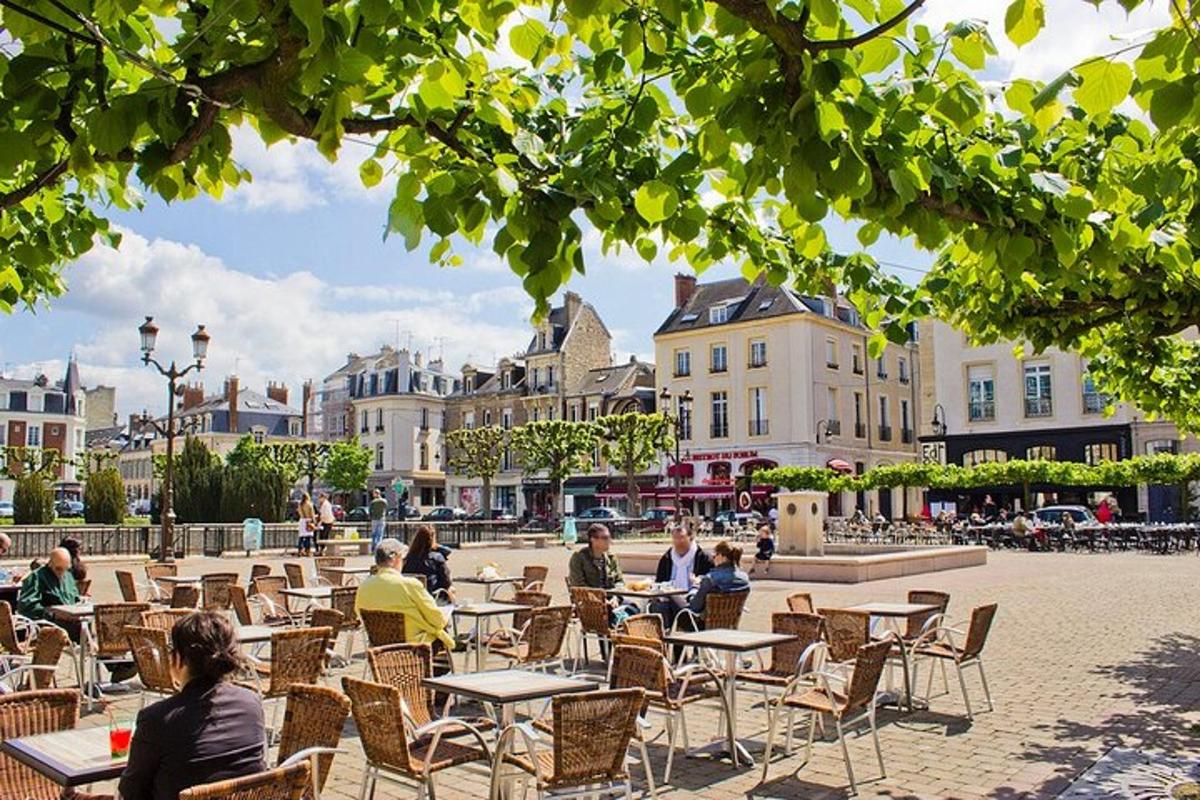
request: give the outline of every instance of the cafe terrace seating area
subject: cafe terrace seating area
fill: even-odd
[[[842,748],[848,792],[886,772],[886,755],[877,743],[878,710],[887,703],[904,713],[933,703],[967,717],[992,707],[983,660],[997,605],[956,609],[949,594],[931,589],[845,608],[822,607],[819,593],[796,592],[771,612],[767,631],[741,625],[751,592],[712,596],[702,617],[683,612],[670,629],[645,608],[682,590],[632,577],[609,591],[567,587],[546,564],[527,564],[520,574],[500,574],[494,567],[458,579],[460,599],[442,606],[462,652],[450,654],[407,640],[403,613],[355,611],[355,592],[372,568],[323,557],[252,566],[247,582],[233,571],[193,573],[184,565],[147,565],[113,572],[121,602],[86,602],[51,608],[51,621],[29,621],[0,604],[0,641],[5,649],[4,694],[0,699],[0,796],[55,797],[62,788],[92,787],[119,776],[124,759],[110,750],[110,736],[128,736],[128,725],[78,727],[79,715],[113,701],[145,704],[177,691],[169,669],[170,627],[197,607],[230,615],[247,660],[239,680],[261,696],[276,769],[255,778],[194,788],[188,796],[318,797],[335,762],[346,751],[342,732],[351,718],[364,757],[359,794],[372,797],[382,783],[400,784],[416,796],[432,796],[454,770],[483,771],[497,797],[521,790],[548,797],[597,791],[619,795],[666,791],[683,758],[716,759],[732,770],[754,767],[764,778],[801,770],[815,746]],[[875,737],[876,764],[853,764],[844,741],[861,728]],[[738,727],[753,719],[769,731],[764,748],[741,740]],[[646,745],[662,738],[670,751],[658,775]],[[609,597],[640,611],[610,626]],[[701,724],[694,710],[706,705],[717,710],[717,725]],[[114,684],[122,664],[136,667],[135,677]],[[76,646],[65,633],[69,625],[82,632]]]

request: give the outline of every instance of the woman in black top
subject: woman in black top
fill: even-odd
[[[82,547],[81,540],[73,536],[66,536],[59,542],[59,547],[67,550],[71,557],[71,571],[74,578],[77,582],[87,579],[88,571],[87,567],[81,557]]]
[[[452,582],[445,555],[446,551],[437,545],[435,527],[428,524],[421,524],[417,528],[402,564],[402,572],[406,574],[419,574],[425,576],[428,591],[442,600],[436,593],[440,590],[445,591],[445,598],[453,603],[454,597]]]

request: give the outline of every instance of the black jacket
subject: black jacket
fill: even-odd
[[[406,557],[402,564],[402,573],[407,574],[419,574],[425,576],[427,588],[430,593],[440,590],[449,590],[452,585],[452,581],[445,556],[439,548],[428,553],[424,559]]]
[[[146,707],[138,715],[127,766],[119,781],[119,796],[124,800],[177,800],[180,791],[197,785],[241,777],[265,770],[265,730],[262,704],[256,692],[230,683],[192,680],[178,694]]]
[[[671,580],[673,565],[671,556],[672,548],[668,548],[658,563],[655,579],[657,583],[665,583]],[[697,551],[693,565],[693,573],[697,576],[706,575],[713,567],[713,562],[706,552],[697,545]]]

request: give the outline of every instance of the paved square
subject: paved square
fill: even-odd
[[[818,606],[903,600],[909,588],[941,589],[951,593],[950,619],[964,621],[974,605],[995,601],[1000,606],[984,656],[996,711],[979,710],[973,723],[967,720],[953,674],[950,694],[939,696],[940,675],[935,678],[931,710],[908,715],[881,709],[879,720],[887,777],[879,780],[869,737],[850,737],[850,749],[862,797],[919,798],[1031,798],[1056,796],[1113,748],[1193,755],[1200,744],[1200,559],[1194,554],[1164,556],[1124,553],[1079,554],[996,552],[986,566],[855,585],[799,584],[756,579],[742,628],[769,631],[769,613],[783,609],[788,592],[811,591]],[[774,759],[767,783],[760,783],[761,769],[735,769],[721,761],[677,759],[670,787],[659,787],[662,796],[679,798],[750,797],[836,798],[849,796],[848,784],[837,744],[819,741],[812,761],[800,769],[801,754]],[[465,575],[489,560],[517,573],[525,562],[549,565],[548,589],[565,603],[566,549],[473,549],[453,553],[450,570]],[[352,723],[342,742],[352,755],[337,757],[326,798],[357,798],[363,761]],[[743,691],[739,700],[739,733],[757,758],[763,750],[766,720],[759,693]],[[462,769],[441,774],[438,795],[443,798],[486,797],[487,775]],[[190,559],[180,565],[184,574],[235,569],[248,576],[251,560]],[[688,719],[693,745],[717,734],[716,712],[698,708]],[[118,599],[112,565],[96,564],[92,570],[94,593],[101,600]],[[649,746],[657,778],[661,778],[666,755],[664,736]],[[977,677],[971,670],[966,678],[976,709],[985,709]],[[407,790],[381,785],[379,797],[408,796]],[[460,594],[481,599],[484,587],[462,584]],[[103,724],[102,713],[85,715],[82,725]],[[280,574],[283,559],[264,559]],[[362,674],[358,659],[347,673]],[[635,766],[634,776],[640,791],[642,773]]]

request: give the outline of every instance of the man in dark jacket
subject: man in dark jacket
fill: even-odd
[[[17,601],[17,612],[33,620],[47,619],[47,608],[58,605],[71,605],[79,602],[80,597],[76,581],[71,573],[71,557],[68,551],[62,548],[56,548],[50,552],[48,563],[31,572],[22,582]]]
[[[698,582],[699,578],[709,573],[713,566],[713,562],[706,552],[695,542],[689,530],[682,526],[676,526],[671,530],[672,544],[659,560],[655,578],[656,582],[691,592]],[[665,626],[669,628],[679,610],[687,605],[687,595],[681,595],[656,601],[651,605],[651,610],[663,616]]]

